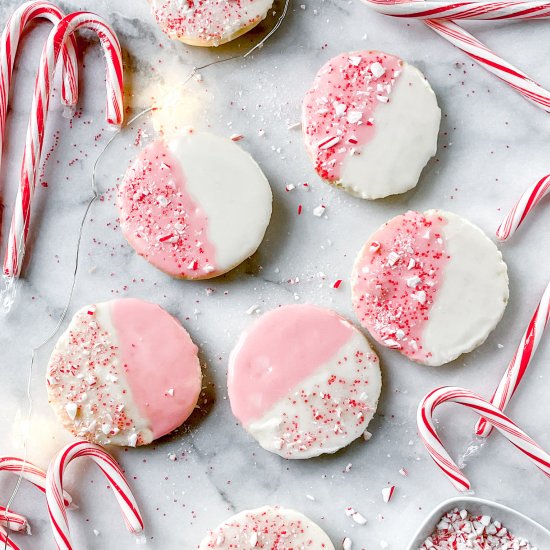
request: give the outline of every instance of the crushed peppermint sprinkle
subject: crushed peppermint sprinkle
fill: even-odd
[[[392,485],[391,486],[383,488],[382,491],[383,502],[388,503],[391,499],[395,491],[395,487],[396,486]]]
[[[343,281],[340,279],[339,279],[335,281],[331,285],[333,289],[338,289],[341,285]]]
[[[253,548],[272,549],[329,550],[329,541],[327,535],[319,535],[312,522],[300,514],[275,507],[265,507],[260,509],[243,512],[232,517],[210,533],[202,542],[200,546],[201,550],[220,548],[225,549],[242,549]]]
[[[347,507],[345,511],[346,515],[351,518],[354,522],[360,525],[365,525],[367,522],[366,518],[360,513],[355,510],[355,509],[351,507]]]
[[[319,217],[321,217],[324,213],[326,209],[326,207],[322,204],[314,208],[313,212],[314,216]]]
[[[54,407],[63,407],[67,417],[63,421],[64,427],[78,437],[102,444],[109,444],[115,436],[119,439],[126,439],[131,447],[151,441],[147,430],[141,430],[126,407],[126,389],[119,377],[120,350],[113,342],[109,331],[90,319],[89,314],[90,308],[78,312],[74,317],[72,327],[67,335],[68,341],[66,348],[56,348],[52,354],[48,368],[48,398]]]
[[[424,360],[431,355],[422,349],[422,334],[437,293],[445,267],[449,258],[442,235],[447,220],[436,211],[425,214],[410,211],[387,222],[376,232],[363,248],[355,264],[352,282],[354,307],[360,321],[378,341],[388,347],[399,350],[413,359]]]
[[[498,550],[538,550],[533,546],[526,540],[513,534],[497,520],[492,521],[492,517],[485,515],[475,515],[466,510],[455,508],[442,517],[433,533],[427,538],[418,550],[465,550],[469,549]]]
[[[380,102],[388,102],[395,82],[401,72],[402,62],[399,58],[379,52],[369,51],[340,54],[326,63],[317,74],[312,87],[306,95],[303,108],[303,122],[302,126],[308,151],[314,161],[317,172],[324,179],[330,181],[339,181],[341,168],[346,157],[357,152],[375,136],[375,115]]]
[[[165,34],[174,39],[191,40],[195,42],[219,45],[228,41],[244,29],[252,27],[261,21],[265,16],[272,4],[272,0],[241,0],[237,1],[217,0],[202,0],[191,2],[186,1],[156,0],[150,0],[152,13]]]

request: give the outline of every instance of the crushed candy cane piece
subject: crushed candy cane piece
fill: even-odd
[[[418,550],[443,550],[466,549],[501,550],[538,550],[524,538],[514,535],[497,520],[493,521],[491,517],[486,515],[476,515],[464,510],[456,508],[447,513],[441,518],[432,534],[427,538]]]
[[[393,484],[392,486],[386,487],[382,489],[382,496],[385,503],[388,503],[391,499],[393,495],[395,490],[395,486]]]

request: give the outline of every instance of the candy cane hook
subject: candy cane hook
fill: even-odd
[[[63,480],[66,469],[70,462],[81,457],[88,457],[94,460],[108,480],[119,504],[128,530],[132,533],[140,533],[143,529],[143,521],[137,504],[129,486],[119,466],[111,456],[99,446],[85,441],[78,441],[68,445],[58,453],[48,468],[46,493],[50,520],[57,546],[61,550],[73,550],[65,507],[62,496],[63,488]]]
[[[20,39],[26,27],[33,21],[37,19],[46,19],[55,25],[64,17],[64,13],[56,6],[47,1],[31,1],[26,2],[16,9],[7,22],[0,39],[0,152],[2,151],[5,132],[5,125],[14,64]],[[76,104],[78,96],[78,70],[76,52],[76,42],[74,35],[62,50],[63,66],[62,91],[62,98],[64,103],[71,106]]]
[[[99,37],[107,61],[106,76],[107,96],[106,119],[109,124],[121,124],[123,117],[123,71],[120,45],[115,33],[101,17],[87,12],[76,12],[65,17],[55,25],[49,35],[41,57],[27,134],[18,192],[8,240],[8,250],[4,263],[4,274],[9,277],[18,277],[21,270],[30,220],[31,204],[36,185],[38,164],[41,156],[52,82],[56,65],[63,47],[77,30],[84,28],[94,31]]]
[[[492,404],[471,391],[457,387],[441,387],[430,392],[420,403],[417,414],[418,431],[431,457],[459,492],[469,491],[471,486],[469,481],[450,456],[443,445],[436,431],[433,420],[433,415],[437,407],[446,402],[453,402],[466,406],[485,418],[517,448],[529,458],[546,476],[550,477],[550,455],[546,452],[511,420]]]

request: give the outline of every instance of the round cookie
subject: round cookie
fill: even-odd
[[[260,23],[266,17],[275,0],[197,0],[190,2],[179,0],[149,0],[153,15],[165,34],[172,39],[176,39],[190,45],[207,47],[220,45],[228,42],[246,33]]]
[[[47,388],[49,401],[62,425],[74,435],[102,445],[109,444],[128,446],[144,445],[171,432],[182,424],[194,411],[201,389],[202,377],[197,348],[186,331],[176,319],[157,305],[134,299],[121,299],[87,306],[78,311],[54,348],[47,370]]]
[[[244,511],[233,516],[209,533],[199,546],[199,550],[215,549],[220,550],[227,550],[255,548],[267,550],[281,549],[318,550],[334,550],[334,546],[326,534],[318,525],[302,514],[293,510],[272,506],[267,506],[253,510]]]
[[[389,221],[371,235],[356,259],[351,280],[353,305],[361,323],[379,343],[397,350],[418,363],[435,366],[447,363],[482,344],[500,320],[504,312],[509,297],[507,267],[498,248],[477,226],[454,214],[439,210],[432,210],[422,213],[410,211]]]
[[[376,199],[404,192],[416,186],[423,168],[436,153],[441,114],[436,97],[426,79],[419,70],[397,57],[379,51],[359,51],[342,54],[328,61],[316,75],[312,88],[307,92],[303,103],[302,126],[306,147],[318,174],[327,182],[338,185],[353,195],[366,199]]]
[[[259,247],[269,223],[272,209],[272,196],[270,187],[262,171],[252,157],[232,141],[212,134],[189,129],[171,142],[155,141],[144,148],[128,169],[116,192],[122,230],[130,245],[150,263],[173,277],[189,279],[207,279],[226,273],[251,256]]]
[[[228,389],[232,411],[248,432],[267,450],[289,459],[305,459],[325,453],[333,453],[346,446],[364,433],[376,410],[381,388],[381,376],[378,358],[361,332],[333,311],[310,305],[287,305],[264,314],[242,334],[230,356],[228,375]]]

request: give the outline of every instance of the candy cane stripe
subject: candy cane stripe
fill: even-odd
[[[106,58],[106,81],[107,93],[106,122],[113,124],[121,124],[123,116],[123,79],[122,56],[119,41],[114,32],[100,16],[86,12],[75,12],[58,21],[49,35],[41,57],[25,144],[20,180],[8,240],[8,248],[4,263],[4,275],[8,278],[17,278],[21,271],[29,229],[32,201],[37,181],[38,164],[41,156],[44,136],[44,130],[49,104],[52,81],[56,65],[66,44],[72,40],[74,33],[82,28],[94,31],[98,36]]]
[[[84,457],[89,457],[95,462],[107,479],[121,509],[126,526],[131,533],[140,533],[143,529],[143,521],[136,501],[126,480],[120,468],[114,459],[99,446],[85,441],[78,441],[67,446],[58,453],[50,465],[47,474],[46,493],[51,524],[58,549],[63,550],[73,550],[65,506],[61,497],[63,489],[63,481],[65,470],[72,461]]]

